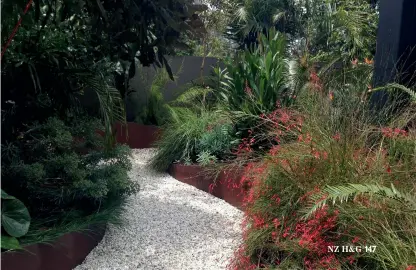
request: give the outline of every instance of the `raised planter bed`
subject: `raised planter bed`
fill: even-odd
[[[242,176],[242,170],[234,169],[236,170],[221,171],[216,178],[211,174],[207,173],[205,169],[198,165],[171,164],[168,171],[171,176],[182,182],[193,186],[223,200],[236,207],[242,209],[243,205],[243,198],[247,191],[245,188],[240,186],[240,180]]]
[[[52,244],[36,244],[25,247],[22,251],[5,252],[1,253],[1,269],[6,270],[71,270],[83,262],[86,257],[91,251],[103,238],[105,231],[104,225],[99,227],[95,226],[91,228],[89,232],[73,232],[64,235]]]
[[[145,148],[151,148],[160,136],[161,129],[159,127],[150,125],[143,125],[132,122],[128,122],[125,126],[121,123],[117,123],[114,125],[114,129],[116,132],[116,142],[122,144],[126,144],[130,146],[130,148],[140,149]],[[97,132],[102,135],[105,133],[102,131]]]

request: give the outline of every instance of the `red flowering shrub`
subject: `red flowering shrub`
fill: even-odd
[[[410,169],[404,170],[403,155],[397,159],[391,160],[391,147],[403,140],[408,141],[409,136],[408,132],[396,129],[381,129],[374,131],[383,138],[390,140],[387,145],[382,139],[376,147],[369,147],[366,140],[356,140],[361,134],[352,132],[345,133],[322,128],[319,121],[314,120],[316,116],[290,109],[278,108],[271,113],[260,115],[263,120],[263,136],[267,136],[272,143],[265,158],[260,161],[248,163],[240,183],[235,186],[249,185],[249,190],[244,197],[245,216],[243,224],[243,243],[236,252],[229,268],[234,270],[263,269],[281,267],[285,269],[301,268],[306,269],[340,269],[346,265],[352,265],[358,268],[368,263],[372,264],[386,260],[382,255],[363,253],[335,253],[328,251],[331,246],[358,246],[371,245],[389,232],[384,232],[379,228],[394,228],[391,219],[392,208],[386,202],[370,200],[367,196],[356,196],[351,207],[346,206],[342,208],[326,206],[317,210],[311,217],[304,219],[304,209],[317,202],[310,199],[327,185],[336,185],[348,183],[375,183],[388,186],[393,183],[402,187],[415,187],[415,178]],[[409,248],[404,247],[399,251],[408,253],[408,260],[404,262],[399,260],[389,262],[393,269],[399,265],[403,270],[413,259]],[[251,133],[249,138],[243,141],[236,154],[252,153],[251,138],[259,135]],[[397,236],[407,246],[411,240],[416,238]],[[412,217],[402,222],[412,230]],[[369,235],[364,226],[373,228],[375,235]],[[327,195],[323,194],[321,200],[325,200]],[[397,183],[400,174],[402,181]],[[387,252],[387,246],[383,252]]]

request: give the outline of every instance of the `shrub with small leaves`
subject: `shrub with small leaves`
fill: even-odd
[[[80,117],[73,121],[66,123],[56,118],[52,117],[42,124],[36,123],[31,126],[22,134],[21,139],[14,143],[14,147],[19,150],[13,154],[2,157],[3,180],[2,187],[12,194],[19,194],[19,198],[27,206],[32,217],[36,219],[59,215],[67,211],[78,210],[86,214],[90,214],[113,198],[119,198],[137,191],[139,187],[130,181],[127,172],[131,167],[130,156],[130,149],[126,146],[117,145],[112,149],[104,151],[104,139],[96,131],[102,128],[99,120],[84,117]],[[78,149],[83,149],[85,153],[78,153]]]
[[[198,142],[196,147],[197,151],[207,151],[214,155],[220,156],[225,154],[230,153],[231,148],[239,142],[232,135],[233,127],[229,124],[219,124],[214,126],[208,126],[207,132],[202,135]]]

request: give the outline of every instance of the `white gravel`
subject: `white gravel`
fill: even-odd
[[[130,173],[132,178],[140,183],[141,189],[138,194],[130,197],[124,216],[125,224],[122,228],[109,227],[102,241],[87,257],[83,264],[74,269],[78,270],[124,270],[129,269],[162,270],[215,270],[225,269],[241,239],[241,230],[240,226],[243,216],[241,211],[220,199],[174,179],[167,174],[156,173],[147,166],[149,160],[155,152],[155,149],[134,149],[133,154],[133,168]]]

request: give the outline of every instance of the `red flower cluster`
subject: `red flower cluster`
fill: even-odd
[[[408,136],[408,132],[405,130],[397,128],[390,128],[386,127],[381,129],[383,136],[388,137],[386,138],[390,138],[407,137]]]
[[[260,118],[264,119],[264,122],[269,130],[271,130],[275,136],[274,140],[278,143],[281,143],[281,138],[286,134],[296,132],[301,132],[302,129],[303,119],[300,115],[298,115],[293,111],[283,108],[279,108],[270,113],[266,115],[264,114],[260,115]]]
[[[322,83],[317,73],[313,70],[310,73],[309,80],[312,85],[312,87],[315,89],[313,90],[318,90],[318,91],[322,90]]]
[[[334,140],[336,141],[340,141],[341,137],[340,133],[336,133],[333,137]]]
[[[253,138],[243,138],[241,143],[239,145],[237,151],[234,152],[235,155],[238,155],[242,153],[248,153],[252,152],[252,146],[255,142],[255,139]]]

